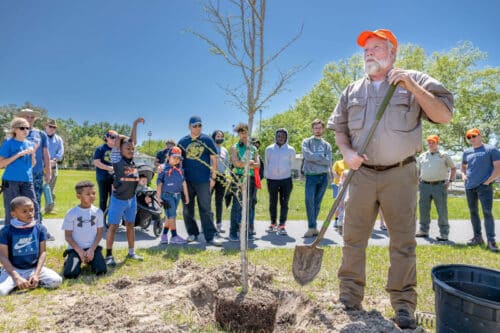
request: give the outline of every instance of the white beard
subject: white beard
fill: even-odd
[[[365,59],[365,72],[369,75],[374,75],[381,71],[383,69],[387,68],[390,64],[390,57],[388,56],[384,59],[377,59],[373,57],[371,57],[367,59]],[[369,60],[373,60],[369,62],[366,61]]]

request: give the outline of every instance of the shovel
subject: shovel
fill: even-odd
[[[305,285],[313,280],[319,272],[321,268],[323,255],[324,250],[317,247],[317,245],[321,242],[334,214],[342,199],[346,190],[348,184],[352,178],[355,171],[356,170],[350,169],[341,189],[336,198],[327,216],[317,237],[311,245],[300,245],[295,247],[292,270],[295,280],[301,285]],[[396,88],[396,85],[390,85],[388,90],[376,115],[376,119],[372,125],[364,143],[358,153],[361,157],[363,155],[377,127]]]

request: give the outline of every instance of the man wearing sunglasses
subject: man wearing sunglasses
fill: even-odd
[[[480,130],[476,128],[466,131],[466,137],[470,144],[471,148],[466,149],[463,154],[461,170],[465,185],[467,201],[470,213],[474,236],[467,244],[472,246],[484,244],[481,229],[481,223],[478,211],[478,200],[481,204],[484,218],[484,223],[487,239],[487,248],[494,252],[498,252],[498,248],[495,241],[495,233],[494,218],[492,213],[493,197],[493,184],[496,178],[500,176],[500,151],[491,145],[483,144]]]
[[[54,191],[57,180],[58,174],[58,163],[62,161],[63,156],[64,152],[64,144],[62,138],[56,134],[57,124],[55,120],[49,119],[46,124],[45,128],[45,132],[48,138],[48,148],[50,157],[51,177],[49,184],[53,201],[52,205],[46,203],[45,209],[45,213],[49,213],[53,210],[55,201],[55,191]]]

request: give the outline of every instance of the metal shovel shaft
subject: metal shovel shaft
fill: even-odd
[[[350,169],[341,189],[336,198],[317,237],[311,245],[312,248],[317,245],[323,238],[334,214],[338,207],[343,197],[347,187],[351,180],[355,171],[356,170]],[[390,85],[388,90],[376,115],[375,121],[372,125],[368,134],[361,148],[358,152],[360,156],[364,154],[369,143],[386,109],[389,102],[393,95],[397,85]]]

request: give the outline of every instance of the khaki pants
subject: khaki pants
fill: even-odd
[[[344,242],[342,262],[338,272],[338,276],[340,280],[340,299],[351,305],[361,304],[364,296],[364,287],[366,283],[365,267],[366,263],[366,247],[374,226],[379,207],[382,208],[390,237],[390,264],[386,289],[389,294],[392,306],[395,310],[406,309],[412,314],[415,310],[417,302],[416,285],[416,243],[415,239],[416,221],[416,204],[418,177],[415,163],[411,163],[402,167],[398,167],[384,171],[377,171],[363,167],[356,171],[348,187],[348,197],[344,227]]]

